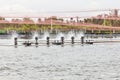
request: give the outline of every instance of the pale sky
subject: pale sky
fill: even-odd
[[[37,14],[39,12],[45,12],[60,11],[77,11],[86,10],[101,9],[112,9],[116,8],[119,9],[120,7],[120,0],[0,0],[0,13],[3,14],[3,13],[7,14],[7,12],[14,13],[23,12],[20,14],[24,14],[27,15],[29,12],[29,15],[31,11],[31,14],[35,13]],[[82,16],[85,13],[81,13]],[[71,15],[70,13],[68,14],[65,15]],[[60,14],[63,15],[64,15],[64,14]],[[28,13],[26,14],[24,13]],[[54,15],[53,13],[52,15]],[[77,13],[76,15],[78,15]]]

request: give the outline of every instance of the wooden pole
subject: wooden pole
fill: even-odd
[[[38,37],[35,37],[35,42],[36,40],[35,45],[38,46]]]
[[[71,43],[74,44],[74,37],[71,37]]]
[[[15,37],[14,40],[14,45],[17,46],[18,45],[17,41],[17,37]]]
[[[47,39],[47,45],[51,44],[50,43],[50,38],[49,37],[45,38]]]
[[[84,44],[84,37],[82,35],[81,40],[81,44]]]
[[[61,43],[64,44],[64,37],[61,37]]]

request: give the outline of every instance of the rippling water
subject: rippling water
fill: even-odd
[[[104,44],[84,45],[85,46],[77,45],[73,45],[75,46],[68,45],[63,47],[59,46],[51,46],[49,47],[45,46],[33,47],[35,46],[30,47],[18,46],[20,47],[16,48],[12,46],[0,46],[0,80],[119,80],[120,78],[120,43],[110,43],[108,44]],[[1,44],[3,43],[1,42],[0,42]]]

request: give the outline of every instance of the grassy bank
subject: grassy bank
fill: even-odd
[[[25,25],[22,24],[20,25],[8,25],[4,27],[3,26],[0,30],[0,34],[5,34],[9,32],[14,30],[21,33],[25,33],[33,31],[46,31],[49,30],[47,31],[51,30],[51,26],[49,25],[31,25],[33,24],[29,25],[31,24],[27,25],[29,24],[23,24]],[[52,31],[55,32],[57,30],[63,31],[78,30],[82,30],[86,32],[84,33],[95,34],[109,34],[113,33],[113,31],[107,30],[92,30],[91,27],[81,26],[76,26],[78,27],[74,26],[63,26],[53,25],[52,27]],[[116,30],[118,31],[115,31],[115,33],[120,34],[120,30]]]

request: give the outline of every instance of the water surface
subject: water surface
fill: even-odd
[[[63,46],[65,47],[57,46],[49,46],[51,47],[44,46],[40,46],[36,48],[35,46],[27,47],[22,46],[18,46],[18,48],[16,48],[13,46],[0,46],[0,80],[119,80],[120,78],[120,48],[120,43],[105,43],[107,44],[103,44],[85,45],[84,46],[78,45],[73,45],[75,46],[67,45]],[[5,40],[1,40],[0,44],[4,44]]]

